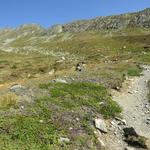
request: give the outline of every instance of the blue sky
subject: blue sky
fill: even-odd
[[[98,16],[105,16],[114,14],[118,14],[126,12],[131,12],[141,10],[150,7],[150,0],[0,0],[0,28],[9,27],[15,27],[22,24],[32,23],[36,23],[41,25],[45,27],[48,27],[55,24],[61,24],[70,22],[75,20],[92,18]]]

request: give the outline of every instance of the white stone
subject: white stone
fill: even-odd
[[[67,83],[67,81],[63,79],[56,79],[53,81],[57,82],[62,83]]]
[[[107,133],[108,131],[105,123],[104,120],[100,119],[101,118],[96,118],[95,121],[95,125],[97,129],[98,129],[102,132]]]
[[[61,137],[60,138],[61,143],[62,142],[66,142],[66,143],[70,142],[70,139],[69,138]]]
[[[101,146],[104,147],[105,147],[105,145],[103,141],[99,138],[98,137],[98,141],[99,141]]]
[[[43,120],[39,120],[39,123],[43,123],[44,121]]]

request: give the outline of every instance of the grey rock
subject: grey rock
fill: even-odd
[[[125,150],[136,150],[132,147],[125,147]]]
[[[128,27],[139,27],[150,28],[150,9],[145,9],[145,10],[135,13],[128,14],[124,14],[116,16],[98,17],[94,19],[88,20],[82,20],[70,23],[63,26],[63,31],[66,32],[80,32],[90,30],[99,30],[108,29],[112,29],[117,30],[115,29],[120,29]],[[123,46],[124,50],[126,47],[127,46]]]
[[[55,25],[53,26],[48,30],[50,34],[57,34],[62,32],[63,30],[63,26],[61,25]]]
[[[44,121],[43,120],[39,120],[39,123],[43,123]]]
[[[132,94],[134,93],[130,91],[127,93]]]
[[[13,90],[24,88],[23,86],[18,84],[15,84],[11,86],[10,89],[10,90],[14,91]]]
[[[47,73],[50,75],[53,75],[55,72],[55,70],[53,69]]]
[[[65,137],[60,137],[60,142],[63,143],[69,143],[70,141],[70,139]]]
[[[78,63],[76,66],[76,71],[82,71],[82,66]]]
[[[114,135],[116,136],[118,134],[115,130]]]
[[[115,127],[116,127],[117,124],[113,121],[111,121],[111,125]]]
[[[104,148],[105,146],[104,142],[99,138],[98,139],[99,142],[101,147]]]
[[[12,92],[13,92],[20,95],[25,93],[26,92],[26,88],[23,86],[19,84],[15,84],[11,86],[9,90]]]
[[[66,80],[62,79],[55,79],[52,81],[56,82],[61,83],[68,83]]]
[[[95,121],[95,127],[101,131],[101,132],[106,133],[108,132],[105,121],[99,118],[96,118]]]
[[[147,121],[150,121],[150,118],[147,118]]]
[[[125,119],[122,119],[118,117],[115,117],[116,120],[120,121],[123,125],[127,125],[127,123]],[[119,125],[120,125],[120,124],[119,123]]]
[[[20,109],[24,110],[22,109],[26,108],[22,105],[21,107],[20,105]]]

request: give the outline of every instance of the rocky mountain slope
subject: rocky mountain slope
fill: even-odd
[[[135,27],[150,28],[150,9],[148,9],[135,13],[124,14],[115,16],[102,17],[98,17],[94,19],[88,20],[79,21],[68,24],[67,24],[63,26],[62,27],[64,31],[74,32],[78,32],[90,30],[103,30],[108,29],[106,30],[115,29],[120,29],[130,27]]]
[[[130,13],[118,15],[102,17],[98,17],[94,19],[86,20],[81,20],[66,24],[62,25],[55,25],[48,29],[45,29],[39,26],[34,24],[30,25],[24,25],[17,28],[13,30],[14,29],[5,29],[0,31],[1,36],[3,33],[4,35],[10,33],[12,34],[13,32],[17,37],[17,33],[27,35],[27,33],[30,34],[36,33],[37,31],[42,34],[47,34],[51,33],[52,34],[64,32],[78,32],[90,30],[103,30],[108,29],[106,30],[113,29],[120,29],[130,27],[135,27],[150,28],[150,8],[148,8],[144,10],[139,12],[134,13]]]
[[[114,34],[111,32],[118,32],[122,30],[123,30],[124,33],[124,30],[132,28],[145,29],[145,30],[150,28],[150,9],[148,9],[135,13],[123,14],[114,16],[102,17],[98,17],[94,19],[88,20],[81,20],[66,24],[62,25],[55,25],[47,29],[45,29],[38,25],[34,24],[29,24],[23,25],[14,29],[8,28],[10,29],[1,29],[0,32],[0,46],[1,50],[8,51],[16,51],[23,52],[27,51],[34,52],[38,52],[49,53],[43,45],[47,42],[52,42],[57,41],[57,42],[70,40],[74,37],[76,33],[83,32],[87,32],[91,31],[96,32],[108,32],[107,36],[112,35]],[[53,46],[54,50],[56,50],[57,46]]]

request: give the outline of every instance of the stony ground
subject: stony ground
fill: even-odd
[[[141,76],[130,79],[128,79],[124,82],[123,87],[120,92],[113,91],[113,99],[119,103],[119,104],[123,109],[122,115],[126,122],[126,126],[134,128],[138,134],[147,138],[150,138],[150,107],[147,96],[148,94],[148,90],[147,83],[150,79],[150,66],[144,66],[144,70]],[[120,130],[116,130],[116,135],[114,139],[113,136],[109,136],[109,138],[107,139],[113,138],[112,142],[109,142],[116,146],[114,146],[110,147],[115,150],[121,150],[127,145],[120,139],[122,139],[121,132],[123,131],[117,132]]]
[[[127,89],[122,89],[122,92],[114,96],[114,100],[115,100],[120,104],[123,109],[123,115],[129,126],[133,126],[137,131],[139,134],[147,137],[150,138],[150,126],[148,121],[150,118],[150,110],[149,112],[150,107],[147,96],[148,94],[147,82],[150,80],[150,67],[148,66],[144,66],[145,70],[144,69],[143,74],[141,77],[133,78],[135,79],[131,80]],[[130,81],[126,81],[126,85],[128,82]]]

